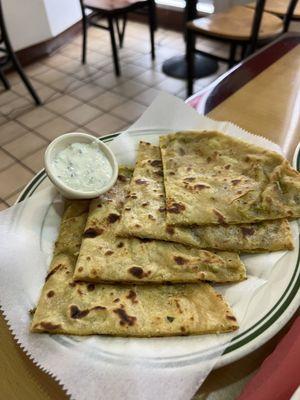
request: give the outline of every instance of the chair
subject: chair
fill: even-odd
[[[287,32],[289,27],[290,21],[300,21],[300,4],[298,0],[291,1],[287,0],[266,0],[264,11],[274,14],[283,19],[285,23],[284,31]],[[252,8],[255,8],[255,3],[250,3],[245,6]],[[293,11],[289,10],[289,7],[292,8]]]
[[[36,105],[42,105],[41,99],[40,99],[25,73],[12,47],[10,42],[5,23],[4,18],[1,0],[0,1],[0,53],[5,54],[0,59],[0,81],[2,82],[5,89],[8,90],[10,89],[10,84],[5,76],[3,71],[3,67],[5,67],[11,63],[14,67],[18,73],[24,84],[35,101]]]
[[[87,30],[89,25],[108,30],[110,34],[115,73],[118,76],[120,76],[120,70],[114,25],[116,26],[120,47],[123,47],[123,42],[127,19],[127,14],[131,12],[140,13],[148,13],[150,31],[151,49],[152,61],[155,57],[155,53],[154,32],[156,28],[156,13],[155,0],[142,0],[138,1],[134,0],[80,0],[82,15],[83,37],[82,64],[86,64]],[[95,21],[101,18],[107,19],[107,25],[102,25]]]
[[[277,16],[264,11],[264,8],[266,0],[258,0],[254,9],[244,6],[235,6],[224,12],[217,13],[207,17],[193,20],[187,24],[187,45],[186,45],[188,69],[188,73],[187,92],[189,97],[193,92],[193,86],[194,66],[193,59],[196,52],[221,61],[227,62],[230,68],[237,62],[236,57],[237,47],[241,45],[241,60],[254,52],[257,46],[265,45],[276,38],[284,32],[286,21],[289,21],[296,5],[297,0],[292,0],[289,8],[289,12],[284,22]],[[195,43],[197,34],[198,35],[230,44],[229,58],[225,58],[201,51],[195,49]]]

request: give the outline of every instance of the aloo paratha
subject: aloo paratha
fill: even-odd
[[[170,241],[187,244],[201,248],[240,252],[274,251],[286,249],[293,249],[292,239],[288,221],[284,219],[264,222],[253,224],[196,226],[188,227],[166,225],[166,219],[164,183],[161,156],[159,147],[151,145],[142,141],[139,145],[137,160],[128,195],[123,210],[117,233],[121,236],[128,237],[136,237]]]
[[[300,176],[281,155],[218,132],[191,132],[187,131],[160,137],[160,146],[162,154],[164,173],[164,182],[166,193],[167,223],[174,225],[238,224],[283,218],[300,218]]]
[[[72,278],[76,261],[76,253],[80,243],[86,220],[88,203],[80,203],[73,201],[68,206],[62,220],[62,228],[59,235],[51,265],[31,325],[31,331],[80,335],[103,334],[119,336],[165,336],[229,332],[238,328],[238,324],[230,308],[220,295],[208,284],[164,286],[121,286],[103,285],[79,282],[75,283]]]
[[[243,280],[246,276],[245,267],[236,253],[223,252],[215,253],[176,243],[153,240],[143,240],[135,238],[120,238],[116,236],[121,213],[131,177],[133,171],[122,168],[120,172],[117,183],[111,191],[92,201],[79,255],[74,275],[75,280],[95,282],[152,283],[160,283],[197,282],[203,280],[223,283]]]

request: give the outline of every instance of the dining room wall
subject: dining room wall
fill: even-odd
[[[2,0],[3,4],[3,12],[9,35],[13,46],[16,51],[23,49],[52,38],[64,31],[81,19],[81,13],[79,0],[28,0],[24,1],[16,0]]]

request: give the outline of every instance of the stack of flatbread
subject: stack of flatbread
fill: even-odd
[[[210,284],[217,283],[234,283],[246,279],[246,270],[238,254],[248,252],[266,252],[293,249],[293,244],[288,219],[300,217],[300,176],[280,155],[216,132],[180,132],[160,137],[160,146],[140,142],[134,170],[124,167],[120,168],[117,184],[108,192],[93,201],[67,201],[53,258],[31,326],[31,331],[82,335],[99,334],[122,336],[164,336],[229,332],[238,328],[238,323],[229,306]]]

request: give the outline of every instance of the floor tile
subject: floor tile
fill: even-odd
[[[71,92],[71,95],[79,99],[84,101],[88,101],[94,98],[99,95],[105,91],[106,90],[94,84],[89,84],[84,85],[77,89]]]
[[[95,119],[96,117],[100,116],[103,112],[96,108],[87,104],[82,104],[65,114],[65,117],[69,119],[78,125],[83,125]]]
[[[93,51],[87,51],[87,64],[90,65],[90,64],[100,69],[103,66],[107,64],[112,62],[112,60],[111,56],[107,56],[97,52]]]
[[[20,191],[18,191],[12,195],[6,198],[5,201],[5,202],[9,204],[9,206],[13,206],[16,202],[21,193],[21,189]]]
[[[76,98],[69,95],[64,95],[52,101],[47,103],[46,107],[52,111],[59,114],[63,114],[81,104],[81,102],[77,99]]]
[[[101,54],[101,51],[100,51],[103,45],[103,42],[99,40],[101,38],[95,37],[89,32],[88,37],[89,35],[87,46],[87,50],[90,55],[92,51],[93,52],[96,52]]]
[[[122,67],[121,74],[122,72],[122,77],[129,78],[135,78],[146,71],[144,68],[136,65],[122,62],[121,69]]]
[[[148,88],[147,86],[133,80],[129,80],[124,83],[119,85],[114,88],[113,89],[114,92],[122,95],[127,97],[131,97],[135,96]]]
[[[29,131],[28,130],[17,122],[15,121],[10,121],[1,126],[0,133],[0,146],[2,146],[27,133]]]
[[[126,124],[126,121],[122,120],[119,118],[109,114],[105,114],[87,124],[86,127],[93,132],[98,136],[100,136],[118,131],[119,130]]]
[[[6,168],[15,162],[15,160],[9,155],[1,149],[0,150],[0,171]]]
[[[57,53],[53,55],[44,59],[43,62],[46,65],[50,67],[58,68],[59,69],[65,64],[66,64],[71,61],[69,57],[66,57],[66,56],[59,53]]]
[[[77,69],[73,74],[77,79],[86,81],[87,82],[88,82],[93,79],[93,78],[99,71],[98,69],[90,65],[84,65],[80,64],[80,68]],[[104,70],[103,73],[104,75]]]
[[[9,82],[11,86],[21,83],[22,83],[22,81],[19,74],[13,69],[12,71],[6,72],[5,71],[5,75]],[[1,88],[2,90],[2,85]]]
[[[57,117],[35,129],[40,134],[46,139],[50,141],[54,140],[54,139],[62,134],[70,132],[76,132],[76,125],[68,121],[61,117]]]
[[[66,75],[60,71],[59,71],[55,69],[49,69],[47,71],[37,75],[35,75],[35,79],[46,84],[50,84],[50,83],[66,77]]]
[[[137,95],[134,99],[134,100],[147,106],[149,106],[158,95],[160,92],[160,91],[154,88],[150,88],[146,90]]]
[[[177,93],[176,92],[176,97],[180,98],[180,99],[185,101],[186,100],[188,96],[187,97],[187,93],[186,89],[184,89],[182,90]]]
[[[33,64],[26,67],[26,74],[31,77],[32,76],[34,76],[49,71],[49,67],[48,66],[43,64],[39,62],[37,62]]]
[[[6,169],[0,173],[0,183],[1,181],[0,190],[0,197],[5,199],[5,198],[10,196],[23,187],[24,187],[33,176],[34,175],[21,165],[16,163],[15,164]]]
[[[139,57],[133,56],[132,58],[128,59],[128,61],[134,64],[142,67],[146,69],[150,69],[155,67],[157,65],[161,65],[161,63],[156,61],[156,60],[152,61],[150,55],[143,55]]]
[[[100,77],[93,80],[93,84],[94,83],[106,89],[110,89],[113,88],[118,85],[125,82],[126,80],[126,78],[122,77],[115,77],[117,76],[113,73],[108,73],[104,75],[103,75]]]
[[[66,56],[71,57],[71,58],[80,60],[81,58],[81,49],[79,46],[72,44],[74,43],[71,43],[67,44],[60,49],[59,48],[59,53]]]
[[[135,77],[135,80],[140,82],[144,84],[149,86],[153,86],[160,83],[166,79],[166,75],[162,73],[155,71],[151,70],[147,70],[147,71]]]
[[[124,47],[120,53],[119,54],[120,59],[124,64],[124,60],[126,63],[128,58],[135,56],[136,58],[138,54],[139,57],[140,55],[141,57],[142,53],[137,52],[137,50],[132,47]],[[123,73],[123,68],[122,71]]]
[[[4,203],[5,202],[0,201],[0,211],[3,211],[9,207]]]
[[[24,114],[20,117],[17,118],[18,121],[27,127],[31,129],[32,129],[54,118],[55,118],[55,114],[54,114],[50,111],[44,108],[38,107],[33,110],[29,112]]]
[[[32,100],[30,100],[24,97],[19,97],[14,100],[4,105],[0,106],[0,113],[1,113],[7,117],[7,118],[14,119],[35,108],[35,105]]]
[[[81,71],[82,67],[83,67],[80,60],[76,60],[69,58],[67,62],[56,67],[58,69],[62,72],[68,75],[73,74],[75,75],[78,71]]]
[[[90,101],[90,103],[96,106],[105,111],[109,111],[119,105],[128,100],[124,97],[118,94],[112,93],[114,92],[107,91]]]
[[[4,115],[0,115],[0,126],[6,123],[7,121],[8,123],[8,120]]]
[[[168,77],[164,81],[157,85],[155,87],[159,90],[165,91],[172,94],[175,94],[181,90],[185,88],[186,83],[185,81]]]
[[[12,91],[11,90],[5,91],[6,90],[1,90],[2,88],[0,90],[0,106],[5,105],[10,102],[17,99],[18,97],[18,95]]]
[[[101,67],[101,71],[105,71],[106,73],[108,72],[112,72],[110,73],[114,72],[114,67],[112,63],[107,63],[109,64],[104,65]],[[124,65],[121,66],[124,67]],[[123,74],[122,75],[123,77]]]
[[[44,155],[46,148],[47,147],[42,147],[37,151],[27,157],[22,160],[23,165],[24,164],[32,170],[37,173],[38,172],[43,168],[44,168]]]
[[[128,101],[115,108],[111,111],[112,114],[125,120],[129,122],[134,121],[140,117],[142,113],[146,110],[145,106],[141,104],[131,100],[128,100]]]
[[[17,159],[21,159],[31,154],[40,148],[46,145],[48,143],[43,139],[41,138],[37,135],[33,133],[27,133],[27,134],[3,146],[3,148]]]
[[[23,96],[30,95],[29,92],[27,88],[22,82],[16,84],[11,87],[11,90],[19,95]],[[38,92],[38,90],[42,85],[41,83],[37,81],[32,78],[29,78],[32,85],[34,89]]]
[[[64,75],[66,76],[53,82],[50,82],[50,86],[58,91],[62,92],[69,93],[73,91],[83,85],[83,82],[82,82],[71,76],[68,76]]]
[[[38,93],[43,103],[46,104],[46,103],[51,101],[60,96],[60,93],[49,87],[45,86],[41,87],[43,88],[39,88]]]

